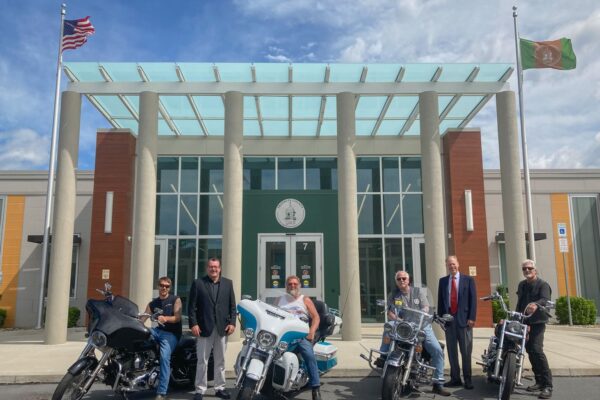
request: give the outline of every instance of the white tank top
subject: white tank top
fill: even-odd
[[[278,306],[283,309],[291,313],[299,318],[302,317],[309,318],[308,310],[304,301],[304,295],[300,295],[297,299],[292,296],[288,294],[280,297],[278,302]]]

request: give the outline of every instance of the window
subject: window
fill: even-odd
[[[71,276],[70,283],[70,288],[69,293],[71,298],[76,298],[77,277],[78,267],[79,245],[74,243],[72,250]],[[50,267],[50,261],[51,257],[49,256],[47,260],[46,267],[46,279],[44,291],[44,297],[47,297],[48,284],[48,280]],[[51,243],[48,246],[48,254],[51,255]]]
[[[4,222],[4,218],[5,220],[4,213],[5,205],[6,201],[5,197],[0,197],[0,284],[1,286],[3,280],[2,261],[2,254],[3,244]]]

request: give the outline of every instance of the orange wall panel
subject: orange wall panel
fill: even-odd
[[[567,226],[567,239],[570,252],[564,253],[564,259],[568,267],[569,292],[570,296],[577,296],[577,288],[575,274],[573,248],[569,202],[569,198],[568,194],[557,193],[551,195],[552,225],[554,232],[554,248],[556,271],[557,281],[559,292],[558,296],[566,296],[565,270],[564,268],[563,255],[560,250],[557,223],[565,223]]]
[[[3,280],[0,286],[0,308],[7,309],[7,316],[3,327],[14,327],[19,273],[21,246],[22,241],[25,200],[25,196],[8,196],[6,200],[6,208],[3,238],[2,263]]]

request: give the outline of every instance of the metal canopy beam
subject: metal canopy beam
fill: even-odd
[[[308,96],[332,96],[344,92],[351,92],[359,96],[365,95],[380,96],[407,95],[415,95],[425,91],[434,91],[441,95],[487,95],[510,89],[510,85],[506,82],[430,82],[366,83],[268,83],[252,82],[246,83],[216,82],[212,83],[198,82],[69,82],[67,90],[89,95],[137,95],[144,91],[152,91],[163,95],[222,95],[229,91],[239,91],[245,95],[264,96],[287,96],[291,95]]]

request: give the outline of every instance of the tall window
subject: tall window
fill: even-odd
[[[155,232],[157,239],[167,239],[167,273],[174,281],[174,293],[180,295],[184,301],[193,279],[205,274],[205,262],[210,257],[221,258],[222,240],[224,157],[211,157],[183,156],[181,157],[157,157],[157,196]]]
[[[243,184],[244,190],[337,190],[337,159],[333,157],[256,157],[244,157]]]
[[[366,322],[383,321],[385,315],[376,305],[376,299],[386,299],[389,292],[395,288],[394,274],[397,270],[406,270],[413,280],[417,279],[422,284],[426,282],[423,270],[424,257],[420,255],[424,236],[423,223],[421,177],[421,157],[357,157],[357,206],[359,238],[359,262],[360,270],[362,319]]]

